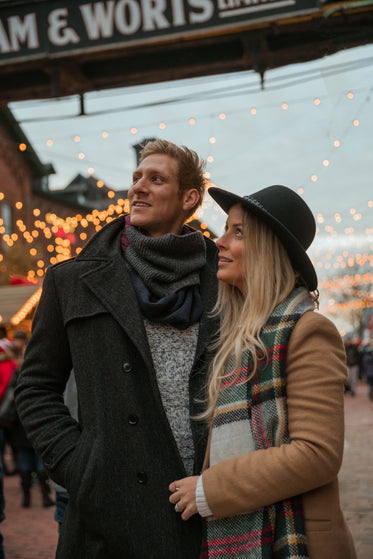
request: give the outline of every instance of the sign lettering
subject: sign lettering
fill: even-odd
[[[53,0],[36,3],[32,2],[0,7],[0,64],[27,58],[58,55],[63,53],[87,51],[91,48],[112,48],[116,44],[121,45],[133,42],[147,43],[173,37],[202,36],[222,26],[228,30],[258,21],[275,20],[297,13],[301,14],[319,11],[319,0],[112,0],[87,2],[83,0]]]

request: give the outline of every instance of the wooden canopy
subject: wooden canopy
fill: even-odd
[[[34,311],[40,299],[41,289],[40,285],[16,285],[12,286],[0,286],[0,325],[11,325],[15,327],[19,324]]]
[[[124,0],[87,2],[83,0],[23,0],[13,1],[1,0],[0,8],[0,104],[20,100],[57,97],[80,94],[83,101],[85,92],[104,89],[253,69],[263,76],[266,70],[294,63],[310,61],[342,50],[373,42],[373,0],[349,0],[342,2],[310,0]],[[80,110],[84,113],[84,101]]]

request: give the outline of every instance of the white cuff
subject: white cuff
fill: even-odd
[[[212,513],[207,503],[205,495],[203,486],[202,475],[201,475],[198,480],[196,490],[196,504],[198,512],[200,516],[205,517],[212,516]]]

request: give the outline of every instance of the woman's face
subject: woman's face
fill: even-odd
[[[243,255],[244,244],[243,233],[243,210],[241,205],[237,204],[230,209],[227,220],[224,234],[215,242],[219,250],[219,257],[217,278],[224,282],[236,286],[243,294],[245,290]]]

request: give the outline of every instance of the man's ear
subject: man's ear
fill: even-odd
[[[185,211],[189,211],[195,207],[198,203],[200,198],[200,195],[197,189],[190,189],[185,192],[183,196],[183,208]]]

